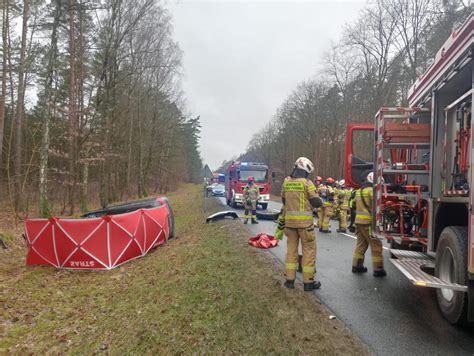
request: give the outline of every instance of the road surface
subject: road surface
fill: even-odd
[[[436,297],[433,289],[413,286],[389,261],[388,245],[384,245],[385,268],[388,274],[387,278],[373,278],[372,273],[370,251],[366,255],[366,262],[369,272],[365,274],[351,274],[351,259],[355,243],[355,236],[351,234],[343,234],[335,232],[337,223],[333,222],[332,233],[328,234],[317,233],[317,278],[322,282],[322,289],[313,292],[327,307],[370,347],[375,354],[382,355],[474,355],[474,328],[466,329],[453,326],[443,319],[437,306]],[[271,221],[261,221],[258,225],[248,225],[251,235],[259,233],[274,233],[277,224]],[[284,239],[277,247],[270,250],[283,264],[286,251],[286,244]],[[270,202],[268,209],[280,210],[281,204]],[[226,206],[225,198],[218,198],[221,202],[224,210],[235,210]],[[239,216],[243,215],[243,209],[237,209]]]

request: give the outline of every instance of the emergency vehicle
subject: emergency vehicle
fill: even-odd
[[[271,177],[268,166],[263,163],[253,162],[245,162],[233,161],[227,168],[225,172],[226,192],[227,205],[235,208],[239,205],[243,205],[243,188],[247,185],[248,177],[253,175],[255,184],[259,187],[260,195],[258,203],[263,209],[267,209],[268,203],[270,199],[270,189]]]
[[[224,184],[225,182],[225,175],[221,173],[213,173],[209,184]]]
[[[434,61],[425,73],[418,78],[408,92],[409,107],[382,107],[375,116],[374,124],[349,123],[347,133],[345,175],[346,184],[357,187],[370,171],[374,171],[374,187],[373,236],[390,241],[391,263],[416,286],[435,288],[439,307],[444,317],[453,324],[465,324],[474,322],[474,212],[473,208],[474,190],[474,145],[471,112],[473,98],[474,16],[472,16],[456,31],[449,38],[438,52]],[[366,150],[369,135],[373,139],[372,154]]]

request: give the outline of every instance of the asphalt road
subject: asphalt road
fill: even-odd
[[[331,311],[335,316],[344,322],[378,355],[474,355],[474,328],[466,329],[453,326],[444,320],[438,308],[434,289],[413,286],[388,260],[390,256],[387,248],[384,249],[385,267],[388,274],[386,278],[373,278],[372,273],[370,251],[366,255],[366,262],[369,272],[361,275],[351,273],[351,259],[355,243],[355,235],[336,233],[336,222],[332,222],[332,233],[328,234],[317,233],[317,277],[322,283],[321,289],[314,292],[317,296]],[[257,225],[247,225],[251,236],[260,233],[274,234],[276,225],[273,221],[262,221]],[[277,247],[270,250],[283,264],[287,245],[284,239]],[[282,204],[271,202],[268,208],[279,210]],[[226,206],[225,198],[218,198],[223,205],[223,210],[235,210]],[[243,209],[237,209],[239,216],[243,214]]]

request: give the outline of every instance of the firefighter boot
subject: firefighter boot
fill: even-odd
[[[256,213],[256,209],[253,209],[252,211],[252,215],[251,220],[252,224],[258,224]]]
[[[248,222],[250,212],[248,208],[245,208],[244,214],[243,216],[244,220],[244,224],[247,224]]]
[[[304,283],[304,291],[310,291],[320,289],[321,285],[322,284],[318,281],[313,281],[315,282],[308,283]]]
[[[366,267],[362,266],[360,266],[354,267],[353,265],[352,269],[352,273],[366,273],[368,271]],[[375,272],[374,273],[375,275]]]
[[[284,284],[285,287],[289,289],[294,289],[294,280],[286,280]]]
[[[346,229],[339,229],[341,228],[337,229],[337,232],[344,233],[348,232],[347,231]]]
[[[373,272],[373,276],[376,277],[385,277],[386,275],[386,271],[384,270],[377,270]]]

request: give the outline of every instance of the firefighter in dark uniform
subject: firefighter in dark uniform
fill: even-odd
[[[259,188],[254,182],[254,177],[249,175],[248,180],[248,185],[244,187],[243,192],[243,199],[245,211],[244,212],[244,224],[247,224],[249,218],[251,213],[251,220],[252,224],[258,224],[256,213],[257,203],[260,196]]]
[[[372,224],[373,194],[373,174],[371,171],[368,175],[365,181],[357,192],[356,195],[356,216],[355,220],[357,241],[353,256],[352,269],[352,273],[363,273],[367,272],[367,268],[364,265],[364,257],[369,245],[372,253],[373,273],[374,277],[383,277],[387,275],[383,265],[383,251],[382,242],[377,238],[372,236],[371,228]]]
[[[298,247],[300,239],[302,246],[302,272],[305,292],[320,288],[321,283],[314,279],[316,271],[315,263],[316,261],[316,242],[313,218],[313,209],[317,208],[321,206],[321,200],[312,181],[308,178],[309,174],[314,170],[314,166],[310,160],[304,157],[300,157],[296,161],[292,174],[284,180],[281,193],[284,211],[285,221],[285,234],[287,238],[287,252],[285,261],[286,271],[286,279],[285,286],[290,289],[294,289],[294,283],[298,266]]]

